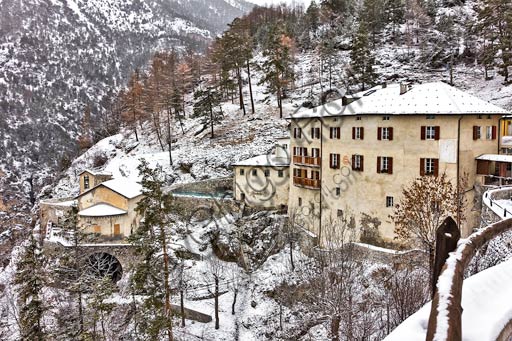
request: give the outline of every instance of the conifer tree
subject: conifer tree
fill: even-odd
[[[164,336],[167,340],[173,340],[171,301],[171,294],[170,273],[171,269],[168,245],[170,234],[169,229],[173,223],[171,216],[173,209],[173,203],[172,194],[164,192],[165,180],[161,167],[151,169],[145,160],[141,160],[138,170],[140,174],[144,197],[137,205],[136,210],[142,217],[141,222],[137,230],[129,237],[129,241],[133,244],[137,253],[141,256],[142,260],[136,267],[135,272],[131,280],[136,291],[144,295],[143,303],[137,319],[137,330],[148,339],[159,339]]]
[[[477,9],[478,13],[478,29],[488,41],[488,46],[495,48],[494,52],[499,53],[501,61],[499,64],[499,72],[504,78],[504,82],[507,83],[510,81],[510,73],[509,69],[512,65],[512,2],[509,0],[481,0],[478,5]],[[489,60],[491,56],[487,55],[485,59]]]
[[[369,34],[365,23],[361,21],[357,32],[352,41],[352,49],[350,54],[351,58],[350,71],[350,75],[356,83],[360,84],[362,90],[365,90],[369,86],[373,85],[376,79],[376,75],[373,69],[375,62],[375,60],[369,40]]]
[[[218,123],[222,120],[223,116],[222,108],[220,105],[221,98],[217,90],[213,87],[210,86],[205,89],[199,90],[194,93],[194,99],[195,101],[193,111],[193,117],[202,117],[202,123],[206,129],[209,124],[211,131],[211,138],[214,138],[214,125]]]
[[[47,337],[43,322],[43,318],[44,314],[47,309],[43,301],[42,290],[47,280],[44,268],[44,258],[39,241],[31,234],[29,238],[29,243],[26,247],[22,257],[17,266],[17,270],[14,281],[18,288],[19,310],[20,338],[23,340],[45,340]]]
[[[261,67],[264,74],[259,84],[267,84],[269,92],[276,94],[280,117],[283,117],[282,99],[284,95],[283,90],[290,82],[294,80],[294,75],[292,67],[293,55],[293,42],[290,37],[286,36],[282,28],[282,23],[278,22],[270,26],[264,46],[263,55],[266,58]]]
[[[140,122],[142,114],[142,85],[140,82],[140,78],[139,71],[136,69],[133,74],[132,74],[128,83],[128,89],[121,94],[122,101],[121,110],[121,116],[124,122],[126,122],[129,127],[133,129],[135,135],[136,141],[139,141],[137,128],[137,124]]]

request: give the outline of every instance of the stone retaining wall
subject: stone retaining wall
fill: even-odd
[[[180,184],[170,187],[171,191],[175,192],[190,193],[204,193],[206,194],[224,192],[228,191],[232,191],[233,187],[233,177],[227,177],[221,178],[211,179],[184,184]]]

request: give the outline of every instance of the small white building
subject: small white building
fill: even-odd
[[[233,164],[235,173],[234,178],[234,187],[233,194],[235,199],[243,202],[251,207],[284,208],[287,206],[289,189],[289,167],[290,163],[289,152],[289,138],[278,138],[273,150],[267,154],[258,156]]]

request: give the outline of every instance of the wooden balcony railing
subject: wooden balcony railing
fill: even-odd
[[[296,164],[300,164],[304,165],[320,167],[321,165],[321,159],[320,157],[302,156],[293,156],[293,162]]]
[[[320,188],[321,182],[320,180],[304,178],[296,177],[294,177],[293,180],[294,185],[300,186],[309,188],[318,189]]]

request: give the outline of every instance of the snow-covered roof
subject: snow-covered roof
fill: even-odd
[[[136,197],[142,195],[142,186],[138,183],[128,180],[124,178],[119,178],[117,179],[109,180],[104,182],[100,184],[124,196],[129,199],[135,198]]]
[[[476,158],[477,160],[494,161],[501,162],[505,162],[512,163],[512,155],[492,154],[482,154]]]
[[[91,174],[95,176],[103,175],[104,176],[112,176],[112,173],[103,171],[96,171],[89,169],[84,169],[83,171],[79,173],[79,176],[84,173],[86,172]]]
[[[409,90],[401,95],[400,90],[400,84],[390,84],[385,87],[377,86],[365,92],[357,93],[360,98],[343,107],[341,99],[310,109],[302,109],[290,115],[287,119],[302,118],[327,117],[351,115],[374,114],[394,115],[417,114],[461,115],[482,114],[498,114],[503,115],[510,114],[506,110],[460,90],[443,82],[435,82],[409,86]]]
[[[512,319],[512,310],[507,303],[512,302],[512,263],[511,259],[465,279],[462,290],[462,329],[464,340],[496,340],[503,327]],[[428,303],[407,319],[386,337],[384,341],[424,340],[430,312],[431,303]]]
[[[121,209],[106,203],[100,203],[94,205],[79,212],[78,211],[78,215],[88,217],[97,217],[112,216],[123,215],[127,213],[127,211]]]
[[[77,198],[82,196],[87,193],[101,186],[106,187],[115,192],[127,198],[127,199],[131,199],[136,197],[142,195],[142,186],[138,183],[129,180],[125,178],[118,178],[106,181],[105,181],[90,189],[80,194]]]
[[[232,165],[237,166],[258,166],[279,167],[284,167],[289,166],[290,162],[289,158],[285,157],[278,157],[275,155],[265,155],[267,154],[258,156],[242,161],[236,163]]]

